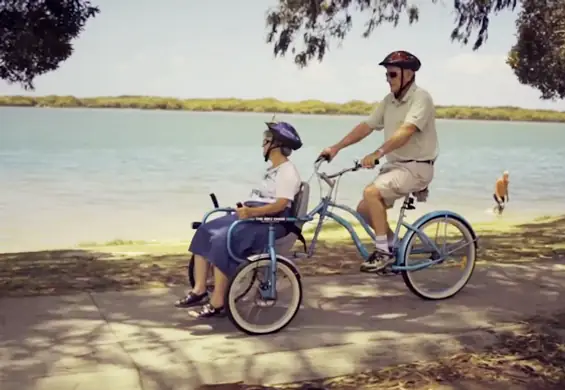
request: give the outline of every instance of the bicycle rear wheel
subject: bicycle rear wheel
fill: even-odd
[[[264,300],[261,295],[261,290],[265,291],[269,287],[272,263],[268,254],[259,255],[255,260],[241,265],[231,279],[226,294],[227,316],[238,329],[250,335],[264,335],[278,332],[287,326],[297,314],[301,304],[303,295],[301,281],[298,271],[293,264],[282,256],[277,256],[276,269],[278,279],[282,276],[288,280],[290,285],[287,289],[290,294],[290,302],[286,308],[276,307],[282,295],[278,290],[280,283],[277,279],[275,287],[277,297],[273,300]],[[271,316],[260,318],[256,310],[264,310]],[[256,323],[246,317],[254,311],[254,317],[262,323]],[[237,305],[247,303],[251,306],[250,310]],[[250,297],[244,298],[250,292]],[[240,284],[243,288],[239,289]]]
[[[459,292],[467,283],[470,279],[475,267],[476,253],[476,245],[474,235],[464,222],[452,216],[438,216],[425,221],[419,228],[419,234],[424,235],[439,248],[439,253],[434,251],[431,245],[427,244],[416,232],[412,233],[407,241],[403,265],[407,267],[429,264],[425,267],[417,270],[406,270],[402,271],[403,280],[411,292],[423,299],[432,300],[438,300],[450,298]],[[431,280],[424,275],[429,275],[435,270],[435,277]],[[438,233],[442,233],[445,238],[438,240]],[[433,260],[441,260],[434,264]],[[448,279],[452,279],[451,283]]]

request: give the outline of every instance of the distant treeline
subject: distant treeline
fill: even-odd
[[[297,102],[284,102],[271,98],[248,100],[230,98],[222,99],[180,99],[156,97],[134,96],[79,98],[71,96],[50,96],[38,97],[16,96],[2,96],[0,100],[0,106],[55,107],[110,108],[154,109],[167,110],[208,111],[275,113],[317,114],[336,115],[367,115],[375,106],[376,102],[351,101],[343,104],[309,100]],[[436,106],[437,118],[458,119],[519,121],[554,122],[565,122],[565,112],[546,110],[534,110],[515,107],[480,107],[458,106]]]

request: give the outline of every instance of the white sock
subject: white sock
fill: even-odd
[[[382,235],[384,236],[376,236],[375,244],[377,249],[388,253],[389,251],[389,243],[386,235]]]

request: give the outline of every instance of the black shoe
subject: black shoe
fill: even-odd
[[[396,259],[392,253],[383,251],[378,249],[373,253],[368,260],[361,264],[360,269],[361,272],[369,273],[373,273],[378,272],[382,270],[388,266],[394,263]]]
[[[175,306],[181,308],[191,307],[196,305],[199,304],[203,303],[204,300],[208,298],[208,293],[206,292],[202,294],[195,294],[194,292],[190,291],[184,298],[180,299],[175,302]]]
[[[224,316],[224,312],[223,307],[217,308],[216,308],[209,303],[207,303],[197,310],[193,310],[189,311],[189,315],[194,318],[203,318],[220,317]]]

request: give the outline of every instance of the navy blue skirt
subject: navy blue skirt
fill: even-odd
[[[193,254],[203,256],[210,263],[219,269],[228,277],[232,276],[240,263],[235,259],[230,256],[227,247],[227,236],[229,228],[234,222],[238,220],[237,214],[233,213],[209,221],[203,224],[196,230],[188,250]],[[232,252],[239,258],[245,258],[253,254],[265,252],[268,245],[268,223],[250,222],[241,222],[232,230],[230,243]],[[286,233],[285,228],[280,224],[275,225],[277,238],[283,237]],[[290,209],[288,208],[283,212],[273,216],[285,217],[290,216]],[[260,206],[255,203],[249,206]]]

